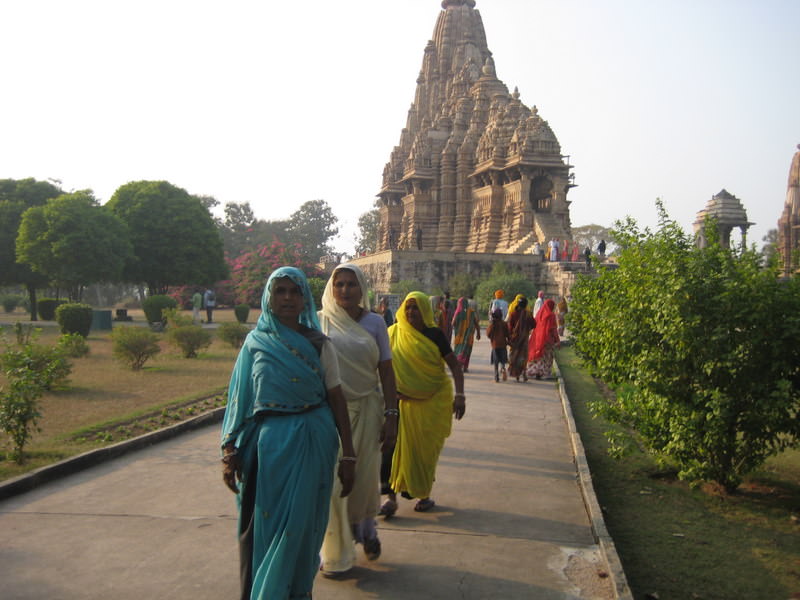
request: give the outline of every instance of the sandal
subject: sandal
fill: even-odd
[[[425,512],[429,510],[435,506],[434,500],[430,498],[426,498],[418,501],[414,507],[414,511],[419,512]]]
[[[387,518],[391,517],[397,512],[398,506],[396,502],[391,500],[387,500],[381,507],[378,514]]]
[[[372,539],[364,540],[363,545],[364,552],[366,557],[369,561],[373,561],[378,559],[381,554],[381,544],[379,539],[376,537]]]

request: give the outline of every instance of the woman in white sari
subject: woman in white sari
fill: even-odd
[[[386,325],[382,317],[368,309],[366,278],[357,266],[345,263],[336,269],[327,283],[322,299],[322,310],[318,313],[321,329],[329,338],[337,352],[341,379],[351,424],[353,443],[357,457],[354,488],[348,497],[341,499],[339,490],[334,487],[331,502],[330,516],[322,548],[322,570],[324,575],[333,576],[348,571],[355,563],[354,541],[362,544],[368,560],[376,560],[381,551],[374,518],[379,509],[381,452],[392,449],[396,440],[398,416],[396,386]]]

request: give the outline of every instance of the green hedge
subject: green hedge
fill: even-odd
[[[66,303],[66,301],[52,298],[42,298],[37,301],[38,316],[43,320],[51,321],[55,320],[55,312],[57,307],[62,304]]]
[[[66,334],[76,333],[85,338],[88,337],[92,322],[92,308],[89,304],[75,303],[66,303],[58,306],[55,311],[55,318],[60,326],[61,333]]]
[[[177,308],[177,301],[172,297],[164,295],[154,295],[146,298],[142,304],[142,308],[148,323],[161,323],[166,324],[166,317],[163,313],[164,309],[173,309]]]

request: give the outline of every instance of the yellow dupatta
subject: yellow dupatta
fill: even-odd
[[[406,318],[405,308],[408,301],[414,299],[419,308],[426,327],[434,327],[433,314],[427,296],[419,292],[411,292],[398,310],[396,323],[389,330],[397,388],[401,396],[398,438],[393,457],[390,484],[394,492],[406,492],[417,498],[428,498],[433,485],[438,458],[445,440],[451,433],[453,402],[453,387],[437,345],[412,326]]]
[[[426,327],[436,327],[428,296],[420,292],[410,292],[397,311],[397,322],[388,329],[398,392],[404,396],[416,399],[428,400],[449,383],[449,378],[445,370],[445,364],[436,345],[408,322],[405,312],[405,306],[409,299],[414,299],[420,310]]]

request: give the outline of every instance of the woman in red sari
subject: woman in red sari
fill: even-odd
[[[551,376],[555,349],[561,342],[557,331],[558,327],[556,316],[554,312],[555,304],[552,299],[547,299],[538,314],[536,321],[536,327],[531,334],[528,346],[528,358],[527,375],[539,379]]]

